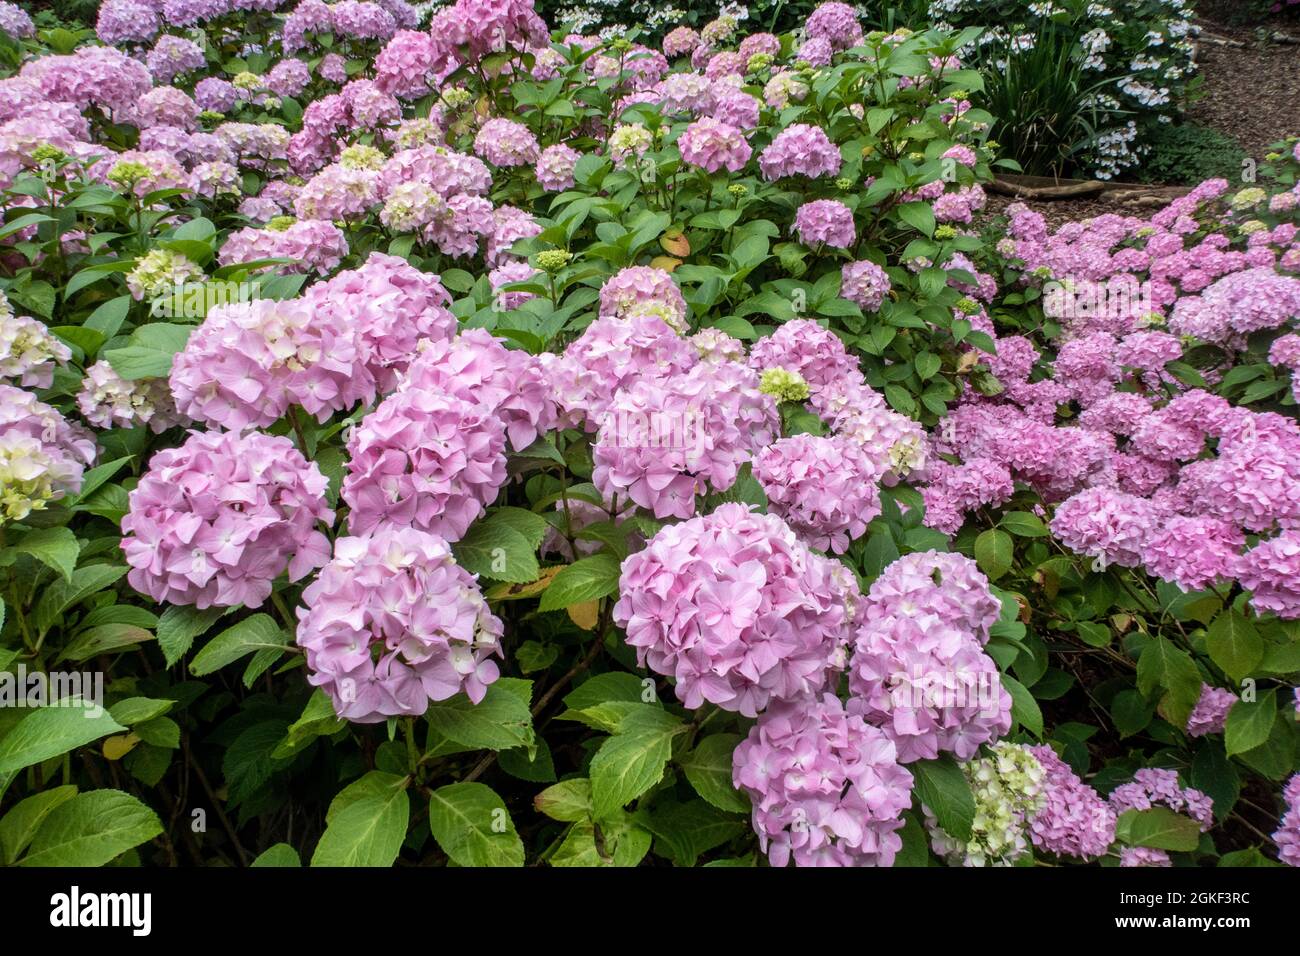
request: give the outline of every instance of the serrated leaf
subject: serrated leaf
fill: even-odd
[[[205,676],[251,653],[267,649],[283,650],[287,643],[287,636],[275,620],[268,615],[259,613],[253,615],[223,631],[206,644],[195,656],[190,664],[190,672],[196,676]]]
[[[173,666],[190,648],[195,638],[206,632],[224,613],[226,609],[214,607],[202,610],[189,606],[170,606],[161,615],[156,631],[156,636],[168,667]]]
[[[524,862],[524,848],[502,799],[488,786],[474,781],[446,785],[434,791],[430,797],[429,820],[432,835],[444,852],[458,865],[473,867],[522,867]]]
[[[482,700],[476,705],[463,693],[444,701],[432,702],[424,715],[430,726],[441,735],[466,747],[474,749],[506,750],[518,747],[533,748],[535,738],[528,703],[498,684],[489,685]]]
[[[1195,820],[1164,807],[1154,807],[1147,810],[1128,810],[1120,815],[1116,828],[1116,839],[1129,845],[1173,851],[1191,851],[1196,849],[1200,840],[1200,826]]]
[[[975,802],[969,783],[961,769],[950,756],[944,755],[938,759],[918,761],[907,766],[914,776],[916,798],[929,808],[941,828],[957,840],[964,842],[970,840],[975,816]]]
[[[1264,650],[1263,641],[1253,623],[1240,612],[1230,608],[1220,613],[1208,628],[1206,638],[1207,649],[1212,660],[1233,680],[1239,681],[1250,675],[1263,658]]]
[[[78,794],[54,808],[41,825],[19,865],[47,867],[91,867],[102,866],[121,854],[153,838],[162,832],[162,825],[156,813],[135,797],[118,790],[105,789]]]
[[[387,867],[393,864],[406,837],[410,809],[403,776],[370,770],[364,777],[348,786],[333,799],[327,814],[327,824],[311,860],[311,866]]]
[[[735,734],[715,734],[701,739],[692,751],[677,761],[692,786],[701,797],[718,809],[730,812],[748,813],[752,808],[748,797],[735,788],[733,781],[733,753],[741,738]]]
[[[108,711],[94,705],[78,701],[34,709],[20,720],[0,741],[0,775],[8,774],[91,743],[109,734],[127,730],[111,717]]]
[[[559,610],[573,605],[605,597],[617,591],[620,573],[620,562],[610,554],[601,553],[577,561],[562,569],[553,579],[541,598],[539,609],[543,611]]]
[[[1271,689],[1260,694],[1254,702],[1239,700],[1230,709],[1227,717],[1224,734],[1225,749],[1228,756],[1245,753],[1263,744],[1269,739],[1277,712],[1277,695],[1275,690]]]

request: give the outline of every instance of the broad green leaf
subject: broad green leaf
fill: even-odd
[[[1049,534],[1048,530],[1042,519],[1029,512],[1010,512],[1003,516],[998,524],[1012,534],[1021,537],[1044,537]]]
[[[104,865],[123,853],[161,834],[163,829],[157,814],[134,796],[118,790],[106,789],[81,793],[61,803],[50,812],[38,829],[27,854],[19,861],[20,865],[47,867],[95,867]]]
[[[1207,648],[1211,658],[1232,680],[1239,681],[1248,676],[1261,661],[1264,653],[1263,641],[1253,623],[1240,612],[1230,607],[1218,615],[1208,629],[1206,638]]]
[[[1014,720],[1021,726],[1036,736],[1041,738],[1043,730],[1043,717],[1040,707],[1033,695],[1022,683],[1003,673],[1000,680],[1012,698],[1011,714]]]
[[[1200,826],[1195,820],[1164,807],[1154,807],[1147,810],[1128,810],[1120,815],[1116,828],[1116,839],[1128,845],[1174,851],[1191,851],[1196,849],[1200,840]]]
[[[393,864],[406,837],[410,808],[404,777],[377,771],[371,771],[338,794],[331,803],[327,816],[327,824],[311,860],[311,866],[388,867]]]
[[[734,734],[714,734],[699,741],[692,751],[677,761],[692,786],[700,796],[717,808],[725,811],[747,813],[752,809],[749,798],[735,788],[732,781],[733,753],[741,738]]]
[[[1160,712],[1169,722],[1179,726],[1185,726],[1187,719],[1198,700],[1202,683],[1200,673],[1189,654],[1161,635],[1156,634],[1148,641],[1139,658],[1137,668],[1138,689],[1150,699],[1159,688],[1166,691],[1160,699]]]
[[[540,792],[534,799],[534,806],[540,812],[556,821],[573,822],[588,818],[592,812],[591,784],[588,778],[573,778],[555,784]]]
[[[536,580],[540,573],[535,546],[511,524],[488,520],[476,523],[462,539],[453,545],[453,551],[458,562],[469,571],[484,577],[512,583],[526,583]]]
[[[78,701],[34,709],[19,721],[0,741],[0,775],[13,772],[60,755],[111,734],[127,730],[109,715],[108,711],[88,703]]]
[[[223,631],[206,644],[194,657],[190,664],[190,672],[196,676],[205,676],[251,653],[266,649],[282,649],[287,643],[287,637],[277,622],[267,614],[258,613]]]
[[[38,529],[27,532],[12,548],[15,552],[29,554],[63,576],[66,581],[71,581],[80,550],[80,546],[73,532],[65,527],[55,527]]]
[[[289,843],[277,843],[266,850],[251,862],[250,866],[260,868],[296,868],[301,867],[301,861],[297,852]]]
[[[56,807],[75,796],[79,790],[73,785],[66,785],[39,792],[19,802],[0,819],[0,863],[11,866],[31,841],[44,820]]]
[[[1277,693],[1271,689],[1260,694],[1254,702],[1240,700],[1234,704],[1228,714],[1224,735],[1225,748],[1228,756],[1245,753],[1264,743],[1269,739],[1277,712]]]
[[[445,785],[431,793],[429,814],[430,830],[438,844],[451,860],[461,866],[484,867],[522,867],[524,862],[524,848],[503,801],[489,786],[475,782],[465,782]]]
[[[684,726],[651,729],[617,734],[604,741],[590,764],[594,810],[598,818],[614,813],[644,793],[660,781],[671,752],[672,739]]]
[[[552,580],[550,586],[543,593],[539,607],[543,611],[560,610],[572,605],[605,597],[617,591],[620,573],[620,562],[605,552],[577,561],[561,570]]]
[[[964,842],[970,840],[975,813],[975,802],[970,786],[962,770],[950,756],[944,755],[938,759],[918,761],[909,765],[915,781],[915,794],[919,801],[930,809],[940,827],[957,840]]]
[[[223,615],[226,609],[215,607],[202,610],[189,606],[170,606],[161,615],[156,631],[156,636],[168,666],[173,666],[190,648],[195,638],[205,633],[212,624]]]
[[[46,587],[34,611],[34,622],[38,635],[43,635],[54,625],[67,610],[86,598],[112,585],[127,572],[127,568],[120,565],[92,565],[81,569],[74,577],[67,580],[58,580]]]
[[[506,750],[521,746],[532,749],[535,739],[528,702],[496,684],[489,686],[483,699],[476,705],[463,693],[449,699],[431,703],[425,715],[430,726],[441,735],[470,749]]]
[[[997,580],[1011,569],[1013,562],[1013,546],[1011,537],[1005,532],[995,529],[990,529],[981,533],[975,540],[974,553],[979,568],[993,580]]]

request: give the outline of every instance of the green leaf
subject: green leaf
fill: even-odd
[[[541,611],[561,610],[572,605],[605,597],[617,591],[620,573],[620,562],[610,554],[601,553],[577,561],[566,567],[555,576],[542,596],[539,607]]]
[[[73,579],[55,581],[45,589],[34,613],[34,622],[38,635],[43,636],[60,618],[67,610],[86,598],[110,586],[126,574],[128,568],[118,565],[93,565],[81,569]]]
[[[488,786],[474,781],[445,785],[430,795],[429,822],[432,835],[447,856],[458,865],[474,867],[522,867],[524,862],[524,848],[502,799]]]
[[[1022,727],[1041,738],[1043,730],[1043,716],[1040,708],[1032,693],[1021,683],[1008,675],[1002,673],[1001,682],[1011,696],[1012,700],[1011,714],[1014,720]]]
[[[287,843],[277,843],[266,850],[253,860],[250,866],[260,868],[296,868],[301,867],[301,862],[297,851]]]
[[[273,759],[284,759],[304,749],[307,744],[321,736],[331,735],[344,727],[346,722],[338,718],[328,695],[318,687],[308,700],[300,717],[287,728],[284,739],[272,750],[271,755]]]
[[[665,726],[618,734],[607,738],[591,761],[590,769],[594,810],[597,818],[612,814],[643,794],[660,781],[671,754],[671,743],[674,736],[686,728],[679,726]]]
[[[975,814],[975,802],[969,783],[961,769],[950,756],[945,755],[936,760],[917,761],[909,766],[915,780],[915,792],[921,803],[928,807],[942,829],[957,840],[964,842],[970,840]]]
[[[63,576],[66,581],[71,581],[80,549],[80,545],[72,531],[65,527],[54,527],[34,530],[27,532],[20,541],[12,546],[13,551],[31,555]]]
[[[500,680],[488,687],[484,698],[476,705],[463,693],[446,700],[431,703],[425,715],[430,726],[444,737],[471,749],[507,750],[517,747],[533,748],[535,739],[528,702],[500,685]]]
[[[253,652],[268,649],[282,650],[287,643],[287,636],[275,620],[268,615],[259,613],[245,619],[220,633],[203,647],[190,663],[190,672],[196,676],[205,676]]]
[[[0,775],[11,773],[60,755],[106,736],[126,729],[112,718],[107,711],[94,705],[79,701],[38,708],[25,716],[0,740]]]
[[[1047,527],[1040,518],[1030,512],[1010,512],[1003,516],[998,524],[1012,534],[1021,537],[1046,537],[1049,533]]]
[[[646,825],[660,842],[656,852],[665,855],[664,850],[677,866],[696,866],[699,856],[731,840],[747,828],[745,823],[733,816],[728,816],[701,800],[693,800],[685,803],[670,802],[656,806],[646,819]]]
[[[157,640],[163,652],[168,667],[173,666],[190,648],[195,638],[203,634],[225,612],[225,608],[213,607],[202,610],[189,606],[170,606],[161,615],[156,631]]]
[[[936,224],[933,210],[928,203],[922,201],[905,203],[897,207],[898,216],[904,222],[928,237],[933,237]]]
[[[1122,739],[1126,738],[1142,731],[1149,725],[1154,713],[1154,708],[1143,695],[1134,690],[1124,690],[1116,694],[1111,704],[1111,716]]]
[[[1166,691],[1160,701],[1160,712],[1169,722],[1181,727],[1186,725],[1187,719],[1199,698],[1201,685],[1201,674],[1189,655],[1158,633],[1147,644],[1138,660],[1137,673],[1138,688],[1148,698],[1152,697],[1157,689],[1162,688]]]
[[[152,640],[154,636],[151,632],[140,627],[121,623],[110,623],[80,631],[74,640],[67,645],[56,659],[56,663],[66,660],[77,662],[83,662],[98,655],[121,649]]]
[[[567,708],[577,711],[584,710],[595,705],[611,701],[619,701],[631,703],[643,702],[645,687],[642,678],[628,672],[606,672],[589,678],[565,696],[563,701]]]
[[[997,580],[1011,569],[1013,562],[1013,546],[1011,537],[1005,532],[995,529],[990,529],[981,533],[975,540],[974,553],[979,568],[993,580]]]
[[[162,834],[162,825],[156,813],[135,797],[118,790],[106,789],[79,794],[55,807],[40,826],[28,852],[18,865],[48,867],[91,867],[102,866],[128,850]]]
[[[1129,810],[1120,815],[1116,828],[1116,838],[1127,845],[1174,851],[1188,852],[1196,849],[1200,841],[1200,826],[1195,820],[1163,807],[1155,807],[1147,810]]]
[[[1224,739],[1227,756],[1245,753],[1263,744],[1269,739],[1277,712],[1277,697],[1276,690],[1271,689],[1259,695],[1255,702],[1240,700],[1230,708],[1226,722]]]
[[[526,583],[536,580],[540,573],[534,545],[522,534],[508,523],[488,520],[475,524],[461,540],[453,545],[453,551],[458,562],[469,571],[483,577],[515,583]]]
[[[404,777],[379,771],[371,771],[338,794],[331,803],[326,818],[327,824],[311,860],[311,866],[388,867],[393,864],[406,837],[410,808]]]
[[[535,796],[533,805],[540,812],[554,820],[565,822],[574,822],[588,818],[592,812],[591,784],[588,778],[573,778],[552,785]]]
[[[1232,680],[1239,681],[1248,676],[1261,661],[1264,653],[1263,641],[1253,623],[1239,611],[1229,608],[1217,616],[1208,629],[1206,638],[1207,648],[1211,658]]]
[[[752,809],[750,800],[733,786],[732,778],[732,754],[741,739],[737,734],[714,734],[701,740],[690,753],[680,758],[677,762],[698,794],[715,807],[725,811],[747,813]]]
[[[0,819],[0,863],[11,866],[32,840],[46,817],[58,806],[75,796],[79,789],[74,785],[66,785],[39,792],[21,801]]]
[[[164,699],[156,699],[141,697],[132,697],[120,701],[109,708],[110,714],[114,720],[127,727],[152,720],[165,714],[174,706],[175,701]]]

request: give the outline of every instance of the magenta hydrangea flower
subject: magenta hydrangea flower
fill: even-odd
[[[664,55],[669,58],[674,58],[691,54],[700,45],[701,40],[697,31],[687,26],[679,26],[670,31],[665,35],[662,46]]]
[[[688,518],[695,514],[695,496],[712,490],[725,491],[734,484],[741,466],[779,434],[779,415],[773,398],[760,392],[758,376],[750,369],[737,363],[702,363],[675,375],[640,378],[616,393],[605,414],[593,450],[593,482],[607,501],[631,501],[653,512],[656,518]]]
[[[1187,296],[1178,300],[1169,321],[1169,331],[1179,335],[1187,335],[1211,342],[1224,342],[1235,334],[1244,335],[1258,330],[1277,328],[1300,317],[1300,278],[1280,275],[1270,267],[1260,267],[1234,272],[1219,279],[1195,296]]]
[[[855,243],[856,235],[852,211],[844,204],[835,200],[817,200],[801,205],[796,213],[794,229],[800,241],[806,246],[817,246],[821,244],[842,248],[849,248]]]
[[[234,431],[271,425],[296,404],[323,422],[333,413],[374,399],[376,387],[347,316],[319,308],[307,298],[278,301],[259,299],[214,307],[174,360],[169,383],[179,411],[190,419]]]
[[[753,472],[767,494],[770,509],[785,520],[811,547],[839,554],[847,551],[850,541],[864,535],[867,524],[881,511],[876,471],[859,444],[843,437],[824,437],[801,434],[779,440],[762,451],[754,460]]]
[[[770,181],[793,175],[802,175],[810,178],[838,175],[842,164],[842,159],[840,151],[821,128],[805,124],[793,124],[780,132],[760,154],[759,163],[764,178]]]
[[[1118,814],[1093,788],[1083,783],[1073,770],[1060,759],[1050,746],[1040,745],[1029,748],[1045,771],[1043,803],[1030,820],[1030,835],[1033,845],[1056,855],[1088,860],[1103,856],[1114,841]]]
[[[477,704],[500,674],[493,657],[501,657],[502,623],[490,610],[474,577],[456,564],[444,539],[417,529],[384,524],[366,535],[338,539],[333,557],[303,594],[305,607],[298,608],[297,644],[305,650],[309,683],[326,690],[339,717],[361,723],[376,723],[395,716],[421,716],[432,701],[444,700],[463,692]]]
[[[982,649],[1000,612],[1000,604],[972,560],[960,555],[931,551],[906,555],[889,565],[872,585],[860,615],[848,685],[862,714],[896,742],[900,763],[936,758],[940,752],[952,752],[960,759],[970,759],[982,745],[1010,731],[1011,696],[1002,686],[997,665]]]
[[[279,272],[315,272],[322,276],[337,267],[348,253],[348,246],[343,232],[331,222],[324,220],[306,220],[293,223],[282,229],[248,227],[231,233],[218,253],[218,260],[223,266],[269,259],[285,259],[289,261],[274,268]]]
[[[796,58],[805,62],[815,68],[829,65],[833,59],[834,48],[829,40],[823,37],[814,37],[806,40],[800,46]]]
[[[634,314],[624,318],[612,316],[597,319],[559,356],[548,357],[545,353],[539,357],[554,400],[563,413],[566,427],[582,425],[590,431],[597,430],[613,398],[621,388],[646,376],[662,376],[684,371],[697,363],[698,357],[694,349],[659,316],[647,313]]]
[[[731,172],[739,172],[749,160],[752,150],[740,129],[718,119],[706,116],[698,119],[687,127],[677,141],[683,160],[712,174],[724,168]]]
[[[804,701],[772,705],[733,752],[733,785],[747,794],[753,804],[752,824],[773,866],[784,866],[793,861],[796,866],[891,866],[902,845],[903,814],[912,804],[912,776],[896,759],[895,747],[886,735],[846,708],[832,693]]]
[[[425,341],[399,389],[419,389],[456,397],[479,406],[500,419],[512,448],[517,451],[525,449],[556,426],[557,413],[540,366],[535,358],[524,351],[506,348],[502,341],[484,329],[470,329],[453,338]]]
[[[108,46],[113,46],[131,43],[142,44],[151,40],[159,31],[160,23],[156,6],[144,0],[104,0],[99,9],[96,24],[96,35],[101,42]]]
[[[376,86],[388,93],[409,100],[417,99],[429,93],[442,71],[439,46],[430,33],[416,30],[401,30],[394,35],[375,58]]]
[[[998,506],[1010,500],[1014,492],[1014,484],[1009,470],[1002,464],[987,458],[972,458],[956,466],[940,459],[927,466],[928,483],[921,489],[925,506],[925,524],[951,535],[959,532],[967,513],[986,506]]]
[[[293,582],[326,563],[330,543],[316,525],[333,523],[333,514],[325,500],[327,481],[315,463],[307,461],[289,439],[252,432],[195,432],[179,447],[159,451],[129,497],[129,510],[122,520],[122,550],[129,567],[128,580],[135,589],[159,602],[204,607],[259,607],[271,593],[274,579],[286,571]]]
[[[1093,557],[1103,566],[1114,564],[1127,567],[1140,565],[1145,544],[1160,525],[1160,514],[1150,501],[1106,487],[1087,488],[1058,505],[1050,524],[1051,530],[1061,543],[1075,552]]]
[[[1198,737],[1210,734],[1222,733],[1225,729],[1228,713],[1238,700],[1237,695],[1231,691],[1203,684],[1198,701],[1189,716],[1185,730],[1190,737]]]
[[[339,328],[351,328],[355,334],[361,363],[375,382],[379,394],[387,394],[396,389],[422,345],[450,341],[457,331],[457,320],[450,311],[451,297],[436,276],[419,270],[400,258],[374,251],[360,268],[339,273],[328,281],[311,286],[303,297],[324,321]]]
[[[642,306],[651,303],[665,307],[663,313],[658,312],[668,325],[679,331],[684,330],[688,311],[684,297],[670,273],[658,268],[649,266],[631,266],[621,270],[608,279],[601,288],[599,314],[601,318],[628,318]]]
[[[1300,773],[1296,773],[1288,781],[1283,792],[1286,808],[1280,820],[1278,829],[1272,834],[1274,841],[1278,848],[1278,856],[1282,862],[1294,867],[1300,867]]]
[[[750,351],[749,365],[760,372],[770,368],[782,368],[798,374],[806,383],[814,396],[824,391],[828,392],[845,383],[861,384],[862,378],[857,359],[851,356],[838,336],[812,320],[799,319],[782,323],[773,334],[758,341]]]
[[[546,147],[540,153],[535,168],[535,172],[539,185],[549,191],[560,191],[570,189],[574,184],[574,169],[581,154],[563,143]]]
[[[342,499],[350,506],[349,531],[360,535],[385,522],[414,527],[440,535],[448,541],[458,541],[493,500],[506,480],[505,429],[490,409],[461,398],[410,387],[387,398],[357,426],[347,444],[349,459],[341,490]]]
[[[863,43],[863,32],[853,7],[846,3],[838,2],[827,2],[819,5],[809,16],[805,26],[805,33],[809,38],[826,40],[834,50],[845,50]]]
[[[1300,530],[1286,530],[1272,538],[1261,542],[1241,556],[1235,568],[1240,585],[1251,592],[1251,605],[1258,612],[1271,611],[1286,620],[1300,619]]]
[[[710,514],[662,528],[642,550],[624,560],[614,620],[626,629],[628,645],[636,648],[640,665],[675,679],[677,696],[687,708],[698,708],[706,701],[752,718],[774,701],[802,701],[822,691],[843,660],[850,622],[844,578],[833,573],[833,562],[810,553],[777,516],[753,513],[743,504],[728,502]]]
[[[1185,591],[1194,591],[1209,587],[1218,580],[1230,578],[1236,574],[1239,554],[1246,540],[1237,528],[1220,519],[1204,515],[1174,516],[1160,522],[1145,542],[1142,554],[1142,564],[1150,574],[1176,584]]]
[[[1131,809],[1146,810],[1159,804],[1179,813],[1184,813],[1197,821],[1202,832],[1208,830],[1213,823],[1211,798],[1197,789],[1180,786],[1177,771],[1157,768],[1143,768],[1136,772],[1132,781],[1121,785],[1111,792],[1108,803],[1118,816]]]
[[[1170,856],[1163,850],[1144,847],[1121,847],[1120,852],[1120,859],[1119,866],[1125,868],[1148,867],[1169,867],[1173,865]]]
[[[842,268],[840,296],[856,304],[865,312],[877,312],[891,288],[890,278],[882,267],[868,260],[861,260],[845,264]],[[850,213],[849,224],[852,228],[852,218]]]
[[[493,165],[503,168],[535,164],[539,159],[540,149],[536,138],[528,128],[520,123],[505,118],[493,118],[484,123],[474,139],[474,153]]]

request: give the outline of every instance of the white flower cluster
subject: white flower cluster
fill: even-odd
[[[964,842],[956,839],[941,829],[928,807],[923,808],[933,851],[953,865],[974,867],[1011,865],[1027,851],[1026,821],[1041,808],[1044,798],[1046,774],[1042,766],[1027,746],[1003,742],[990,747],[991,756],[971,760],[962,765],[976,801],[971,840]]]

